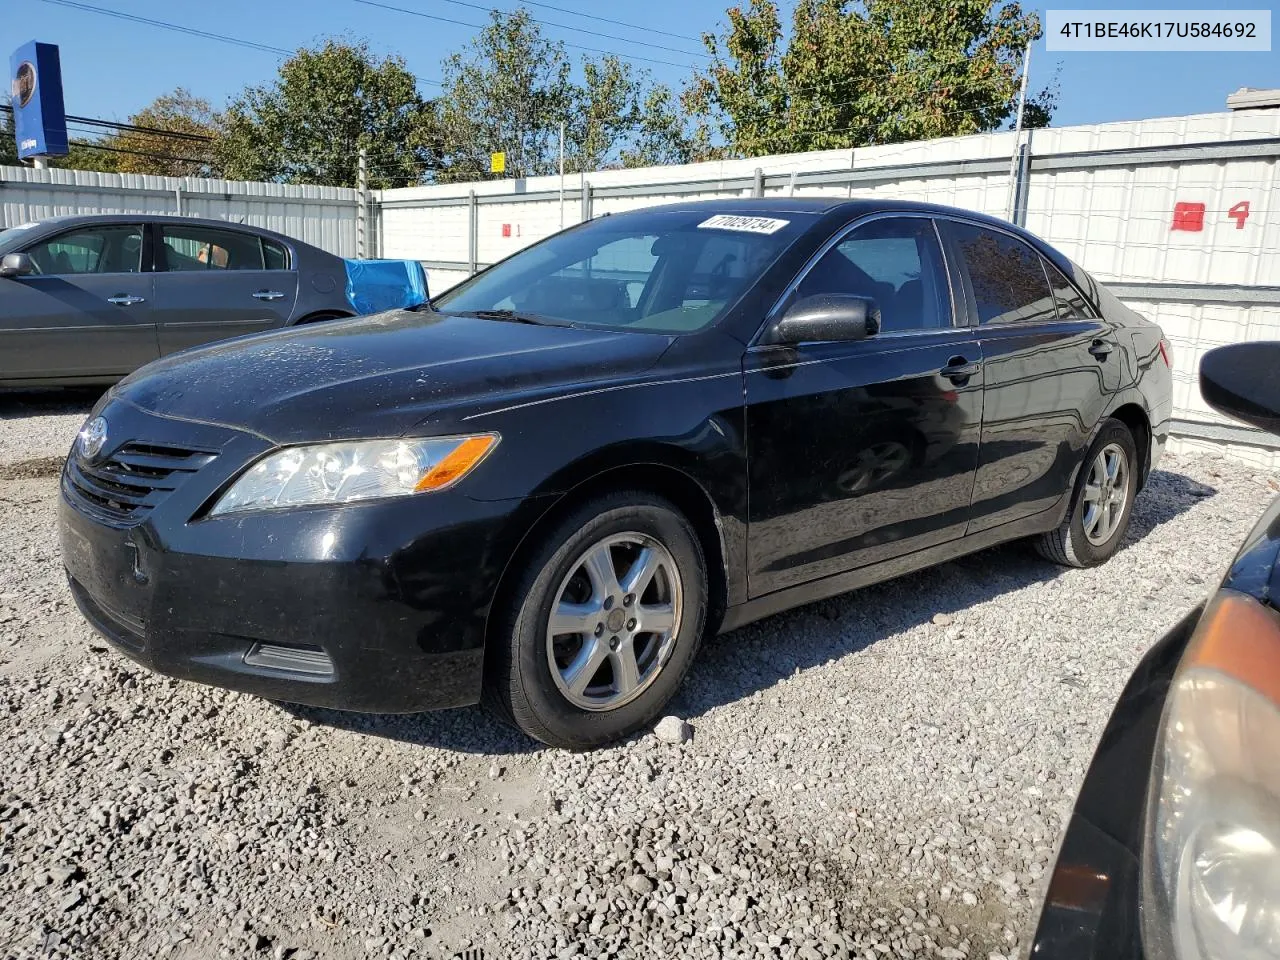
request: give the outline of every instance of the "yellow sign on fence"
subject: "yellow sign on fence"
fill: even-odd
[[[491,172],[500,174],[505,172],[505,152],[493,152],[490,157],[491,165]]]

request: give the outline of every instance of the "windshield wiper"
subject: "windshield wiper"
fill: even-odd
[[[571,326],[568,323],[540,315],[526,312],[520,312],[508,309],[491,309],[487,310],[458,311],[456,316],[470,317],[508,322],[515,322],[536,325],[563,326]]]

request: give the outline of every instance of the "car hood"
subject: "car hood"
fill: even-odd
[[[119,384],[109,396],[160,415],[247,430],[280,444],[350,438],[399,436],[421,426],[431,431],[454,424],[469,415],[567,391],[583,383],[635,376],[652,367],[673,339],[647,334],[583,329],[470,318],[430,312],[396,311],[366,317],[310,325],[222,342],[176,354],[145,366]]]

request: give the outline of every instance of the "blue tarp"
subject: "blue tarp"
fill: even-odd
[[[347,275],[346,296],[355,311],[362,315],[397,309],[404,309],[421,305],[429,298],[425,272],[420,262],[409,260],[349,260],[344,260]]]

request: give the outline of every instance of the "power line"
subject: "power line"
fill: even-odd
[[[531,17],[532,22],[548,27],[567,30],[630,44],[644,46],[692,57],[701,57],[709,59],[711,55],[700,51],[693,52],[672,47],[615,35],[588,29],[539,19]],[[488,13],[492,11],[492,7],[474,3],[464,0],[443,0],[446,2]]]
[[[378,2],[374,0],[354,0],[355,3],[427,19],[466,27],[471,29],[482,30],[484,26],[394,5]],[[603,49],[590,47],[565,41],[559,41],[565,46],[593,53],[616,56],[622,59],[658,64],[684,69],[689,69],[692,65],[622,53]],[[70,2],[70,0],[46,0],[46,2]]]
[[[700,42],[699,38],[694,38],[649,27],[591,14],[532,0],[521,0],[522,5],[542,8],[577,16],[587,19],[674,38],[696,43]]]
[[[202,159],[176,156],[165,154],[159,154],[122,148],[113,147],[97,143],[85,141],[77,141],[70,144],[72,147],[97,150],[170,162],[181,162],[199,165],[204,165],[209,161]]]
[[[77,124],[85,127],[141,133],[165,138],[185,141],[206,143],[213,142],[214,138],[209,136],[160,128],[72,115],[64,117],[69,124]],[[12,113],[12,107],[7,104],[0,104],[0,112]]]
[[[43,2],[111,17],[197,37],[287,57],[295,55],[296,51],[194,28],[146,17],[142,17],[73,0],[43,0]],[[420,82],[431,85],[441,86],[440,81],[419,77],[415,78]]]

